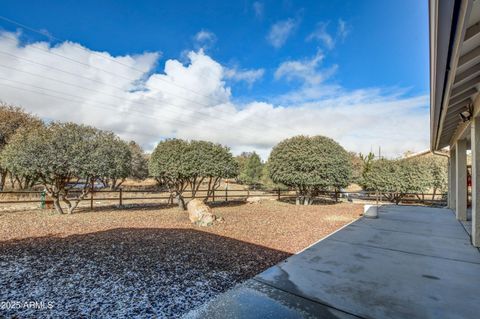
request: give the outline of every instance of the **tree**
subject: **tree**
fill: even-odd
[[[106,141],[111,142],[113,134],[108,132],[104,132],[91,127],[72,123],[58,123],[54,122],[45,127],[28,128],[20,129],[12,138],[2,153],[0,162],[13,173],[38,179],[45,188],[48,195],[52,197],[56,211],[63,214],[62,201],[67,207],[68,213],[72,213],[78,205],[91,191],[90,185],[96,179],[103,176],[112,177],[112,164],[116,160],[105,159],[112,154],[116,154],[112,147],[115,147],[115,143],[106,143]]]
[[[427,163],[430,170],[432,185],[431,183],[432,191],[432,201],[437,193],[437,192],[441,193],[446,191],[448,186],[448,159],[443,156],[432,155]]]
[[[148,161],[142,148],[134,141],[129,141],[129,147],[131,155],[131,167],[130,178],[137,180],[142,180],[148,177]]]
[[[11,138],[17,131],[19,129],[23,127],[32,127],[41,126],[42,124],[41,120],[30,114],[25,112],[22,108],[13,106],[3,102],[0,102],[0,154]],[[10,178],[12,182],[12,187],[14,187],[17,182],[22,189],[30,186],[36,181],[28,179],[25,179],[20,176],[12,176],[11,174]],[[4,167],[0,165],[0,191],[4,190],[5,183],[7,178],[8,170]]]
[[[253,185],[261,183],[263,168],[264,165],[261,160],[259,155],[254,152],[249,153],[245,152],[235,158],[239,164],[239,171],[238,182],[249,185]]]
[[[432,193],[432,199],[435,199],[435,195],[440,192],[440,193],[446,191],[448,183],[448,159],[444,156],[440,156],[433,154],[427,154],[420,157],[414,159],[418,161],[424,166],[425,172],[425,180],[428,181],[428,191]]]
[[[426,167],[421,161],[415,160],[396,160],[380,159],[372,162],[369,170],[365,173],[364,180],[364,184],[367,190],[381,192],[392,202],[398,204],[407,193],[414,193],[423,192],[429,187],[430,181],[428,178],[428,172]]]
[[[178,139],[168,139],[159,143],[151,154],[149,162],[149,174],[154,177],[159,185],[167,187],[172,197],[176,197],[180,208],[185,210],[185,203],[183,197],[183,193],[187,187],[189,182],[188,169],[188,164],[185,159],[185,155],[187,152],[190,144],[186,141]]]
[[[118,189],[128,176],[130,176],[132,171],[132,156],[129,144],[119,138],[113,132],[100,132],[98,135],[98,145],[91,155],[94,158],[98,159],[96,172],[97,171],[102,173],[98,177],[104,186],[114,190]]]
[[[295,187],[297,194],[297,204],[303,204],[308,205],[313,202],[313,197],[317,195],[322,190],[338,190],[349,185],[351,176],[351,164],[349,154],[336,142],[332,139],[322,136],[296,136],[283,141],[274,147],[270,155],[268,163],[271,178],[276,183],[281,183],[290,187]]]
[[[192,141],[190,144],[190,148],[187,154],[190,170],[190,179],[189,184],[192,191],[192,197],[196,197],[199,187],[203,182],[207,182],[207,193],[204,200],[206,200],[213,195],[213,191],[217,189],[220,185],[221,179],[233,178],[238,175],[238,164],[234,159],[228,147],[205,141]]]
[[[356,184],[361,185],[362,176],[364,168],[364,162],[362,158],[362,154],[357,155],[357,153],[353,152],[349,152],[349,154],[352,166],[352,173],[351,182]]]
[[[198,191],[201,185],[205,182],[207,183],[207,193],[204,200],[209,198],[215,189],[219,187],[222,178],[234,178],[238,173],[238,166],[228,148],[219,144],[203,141],[193,141],[189,142],[177,139],[170,139],[159,143],[152,154],[149,163],[149,167],[150,175],[154,177],[160,185],[165,185],[174,198],[176,196],[180,209],[186,208],[183,196],[184,191],[189,187],[193,198],[197,196]]]
[[[359,179],[359,183],[365,190],[364,180],[365,176],[369,171],[371,168],[373,160],[374,162],[375,157],[374,153],[370,152],[366,155],[361,154],[363,153],[358,154],[362,162],[362,169],[361,176]]]
[[[288,188],[289,187],[280,183],[276,183],[271,179],[270,174],[268,162],[267,162],[263,165],[262,172],[261,183],[264,188],[268,189],[283,190],[287,190]]]

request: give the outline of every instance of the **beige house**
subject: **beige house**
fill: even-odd
[[[478,93],[480,89],[480,0],[430,0],[430,68],[431,98],[431,150],[437,153],[446,148],[449,148],[449,193],[448,206],[455,211],[457,219],[464,221],[471,220],[471,232],[472,242],[475,246],[480,247],[480,97]],[[467,151],[471,151],[472,163],[472,197],[471,214],[467,207]]]

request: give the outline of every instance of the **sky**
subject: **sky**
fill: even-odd
[[[73,121],[116,132],[122,138],[139,142],[146,151],[151,151],[160,140],[171,137],[208,140],[229,146],[234,154],[256,150],[265,160],[274,145],[283,139],[296,135],[323,135],[333,138],[349,151],[366,153],[381,148],[383,156],[396,157],[407,151],[421,151],[428,148],[429,130],[428,5],[427,0],[383,1],[231,1],[210,0],[200,1],[11,1],[3,0],[0,16],[0,100],[22,107],[48,121]]]

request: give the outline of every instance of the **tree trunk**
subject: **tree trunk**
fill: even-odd
[[[299,195],[297,195],[296,200],[296,205],[302,205],[304,202],[304,197]]]
[[[15,188],[16,183],[16,179],[13,175],[12,173],[9,174],[10,179],[11,189],[14,190]]]
[[[177,194],[177,197],[176,195],[178,205],[181,210],[185,210],[187,209],[186,206],[185,201],[182,195],[181,194]]]
[[[122,178],[120,182],[116,185],[116,190],[120,188],[123,183],[124,183],[126,179],[124,178]]]
[[[314,200],[310,197],[306,197],[308,196],[304,197],[303,205],[311,205],[313,201]]]
[[[117,179],[113,178],[111,181],[110,188],[112,190],[116,190],[117,188]]]
[[[3,191],[4,189],[5,184],[7,175],[7,170],[3,170],[3,168],[0,172],[0,191]]]
[[[56,211],[60,214],[64,214],[63,210],[60,204],[60,199],[57,194],[57,196],[52,196],[53,200],[53,203]]]

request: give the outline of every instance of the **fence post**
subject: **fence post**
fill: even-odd
[[[94,181],[92,178],[91,184],[90,205],[90,210],[93,210],[93,202],[94,198],[93,194],[94,190]]]
[[[215,202],[215,189],[213,189],[212,194],[212,201]]]
[[[225,188],[225,201],[228,201],[228,188],[229,187]]]
[[[46,205],[46,193],[47,192],[43,191],[41,193],[41,203],[40,207],[41,209],[45,209]]]
[[[277,191],[278,195],[278,199],[280,202],[281,196],[281,190],[279,189]]]
[[[120,188],[119,191],[119,206],[122,207],[123,205],[123,195],[122,188]]]

